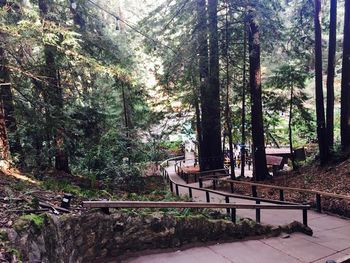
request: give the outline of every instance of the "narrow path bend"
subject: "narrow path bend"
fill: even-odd
[[[193,263],[274,263],[302,263],[311,262],[324,263],[330,259],[336,260],[343,257],[350,255],[350,220],[344,219],[334,216],[323,214],[311,210],[308,212],[309,222],[309,226],[313,229],[314,233],[312,237],[297,233],[293,234],[288,238],[277,237],[259,240],[253,240],[229,243],[198,247],[176,252],[155,254],[133,258],[126,261],[132,263]],[[274,225],[279,225],[289,223],[295,220],[301,221],[301,211],[287,210],[282,211],[274,210],[263,210],[261,213],[261,219],[262,223]],[[174,171],[173,162],[167,169],[171,178],[176,182],[186,184]],[[206,201],[205,192],[193,189],[193,197],[195,201]],[[255,210],[237,210],[238,217],[247,217],[254,218]],[[211,194],[211,201],[222,202],[224,201],[222,196]],[[230,202],[245,203],[250,203],[253,201],[230,198]],[[179,186],[179,194],[187,194],[188,190]]]

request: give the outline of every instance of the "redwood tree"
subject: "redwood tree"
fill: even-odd
[[[350,1],[346,0],[345,4],[344,32],[343,49],[342,74],[341,89],[341,143],[343,150],[349,149],[350,143],[350,73],[349,75],[350,69]]]
[[[249,54],[250,76],[250,84],[251,106],[251,120],[252,138],[253,146],[252,150],[254,165],[253,175],[255,180],[264,180],[269,174],[267,169],[264,136],[263,116],[262,107],[262,95],[261,78],[260,55],[259,25],[257,19],[254,9],[250,9],[248,17],[249,17]]]
[[[229,59],[228,48],[230,43],[229,30],[229,26],[228,15],[229,9],[227,1],[226,3],[225,25],[225,38],[224,55],[226,59],[225,63],[226,69],[226,91],[225,112],[226,125],[229,147],[229,155],[230,165],[231,175],[231,179],[235,179],[235,170],[233,151],[233,147],[232,128],[231,111],[229,103],[229,93],[230,81],[229,70],[230,64]],[[225,151],[225,142],[223,142],[223,148]]]
[[[315,31],[315,82],[316,106],[317,128],[317,134],[319,149],[320,156],[320,160],[321,166],[327,162],[328,154],[327,138],[325,118],[324,101],[323,93],[322,62],[322,36],[320,20],[321,4],[320,0],[315,0],[315,13],[314,17]]]
[[[247,86],[246,75],[246,64],[247,58],[246,60],[247,54],[247,27],[245,22],[244,24],[244,28],[243,35],[244,39],[243,54],[243,62],[242,77],[243,81],[242,84],[242,106],[241,127],[241,146],[241,174],[240,176],[244,177],[245,175],[246,150],[245,146],[246,142],[246,131],[245,127],[246,123],[246,90]]]
[[[208,53],[207,30],[208,30],[207,25],[206,0],[197,0],[197,16],[198,22],[197,20],[198,28],[197,45],[199,57],[199,71],[200,83],[201,105],[201,109],[202,119],[204,116],[203,111],[206,105],[205,102],[207,87],[207,83],[209,71],[208,64]],[[199,161],[201,170],[205,170],[206,165],[206,161],[205,159],[208,155],[208,150],[207,144],[203,144],[204,135],[203,128],[203,121],[198,122],[201,126],[199,130],[200,131],[199,136],[199,142],[200,146]],[[196,111],[199,112],[199,110]]]
[[[47,98],[47,102],[53,106],[53,110],[47,115],[49,119],[49,125],[54,123],[54,119],[56,119],[56,122],[62,120],[63,110],[63,91],[60,82],[60,76],[56,60],[57,48],[55,45],[45,44],[44,46],[45,68],[45,75],[47,78],[47,90],[45,91]],[[70,173],[67,150],[65,150],[64,129],[62,125],[56,123],[56,128],[54,134],[54,139],[56,151],[55,156],[55,168],[58,170]],[[49,27],[51,22],[49,17],[50,7],[47,0],[39,0],[38,4],[39,4],[40,13],[42,20],[44,24],[44,28],[46,31]]]
[[[326,125],[327,127],[327,133],[328,145],[330,149],[333,149],[334,143],[334,88],[335,66],[336,44],[336,40],[337,6],[337,0],[331,0],[330,5],[330,18],[329,41],[328,59],[327,80],[327,113],[326,111],[327,121]]]
[[[220,98],[219,75],[219,54],[218,41],[217,18],[217,0],[208,0],[208,16],[206,14],[206,4],[205,0],[197,0],[198,12],[198,26],[201,32],[200,32],[198,37],[199,47],[199,67],[201,83],[201,110],[202,116],[201,120],[202,130],[202,144],[200,166],[202,170],[210,170],[223,168],[223,156],[221,146],[221,134],[220,111]],[[207,43],[208,39],[207,30],[207,19],[208,17],[209,44],[209,50]],[[208,60],[208,49],[210,55]]]
[[[4,47],[0,47],[0,83],[1,117],[2,118],[1,123],[5,127],[1,127],[2,145],[6,153],[1,154],[7,158],[8,160],[10,153],[20,153],[21,146],[17,134],[17,126],[14,109],[13,96],[11,88],[11,83],[10,72],[7,67],[8,62],[6,56]],[[4,8],[8,1],[2,1],[0,4],[0,8]],[[5,38],[5,34],[0,34],[1,38]],[[16,8],[19,8],[16,3]],[[7,10],[12,10],[11,8]]]
[[[8,132],[7,131],[5,114],[4,105],[5,103],[3,98],[1,95],[0,100],[0,158],[7,160],[9,159],[10,151],[8,136]],[[4,56],[4,52],[3,48],[0,48],[0,90],[4,89],[5,86],[9,86],[10,77],[9,72],[6,67],[5,62]]]

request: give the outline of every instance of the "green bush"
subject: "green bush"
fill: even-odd
[[[142,177],[143,170],[142,167],[135,165],[121,165],[112,162],[104,169],[98,174],[98,178],[103,179],[104,188],[113,190],[117,189],[128,192],[132,193],[132,192],[136,193],[140,192],[144,189],[145,185],[144,179]]]

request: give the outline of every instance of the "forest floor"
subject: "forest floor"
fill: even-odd
[[[18,171],[14,170],[2,170],[0,173],[0,228],[12,227],[17,218],[24,214],[27,214],[31,212],[37,213],[52,209],[60,206],[66,189],[63,186],[68,179],[73,183],[69,186],[73,189],[78,189],[76,183],[77,179],[75,177],[66,175],[58,180],[53,178],[48,182],[44,183],[29,176],[25,175]],[[72,212],[79,210],[80,204],[84,198],[78,195],[73,198],[71,204],[72,208]],[[52,206],[52,208],[40,207],[39,202],[45,203]],[[55,187],[53,181],[57,181]]]
[[[56,171],[55,169],[49,169],[43,172],[39,177],[35,177],[28,173],[22,172],[16,169],[0,169],[0,263],[7,262],[18,262],[13,260],[13,250],[8,242],[7,238],[3,234],[5,229],[16,227],[16,222],[23,217],[32,220],[38,216],[43,213],[52,213],[58,215],[70,214],[73,215],[84,213],[88,211],[82,207],[82,201],[91,200],[129,200],[158,201],[162,200],[173,201],[186,200],[173,195],[168,191],[167,186],[158,172],[155,172],[155,167],[151,165],[146,168],[144,175],[137,182],[141,184],[138,188],[143,190],[136,192],[121,190],[119,181],[116,182],[108,180],[92,180],[88,178],[80,176],[76,176]],[[66,192],[73,195],[69,209],[65,209],[61,207],[62,200]]]

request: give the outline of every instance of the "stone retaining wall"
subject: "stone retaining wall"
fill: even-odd
[[[79,215],[72,215],[59,217],[48,214],[43,225],[39,227],[30,222],[26,228],[18,230],[8,230],[8,235],[12,243],[20,252],[23,262],[48,262],[52,263],[79,262],[94,262],[98,259],[121,256],[126,253],[135,252],[148,249],[169,248],[179,247],[185,244],[196,242],[235,240],[253,236],[270,235],[277,235],[283,232],[305,232],[310,234],[311,229],[305,227],[301,224],[296,222],[282,228],[273,228],[269,226],[264,226],[247,219],[236,225],[227,220],[210,220],[201,215],[184,217],[180,216],[172,216],[160,213],[145,215],[131,214],[119,212],[109,215],[96,212],[92,212]]]

